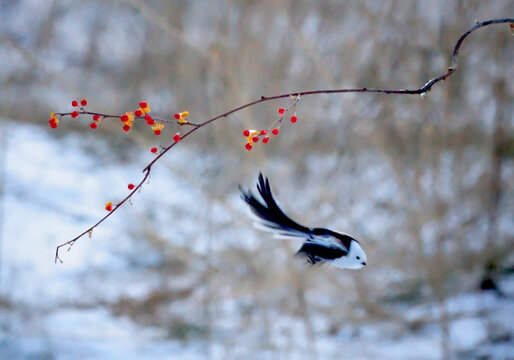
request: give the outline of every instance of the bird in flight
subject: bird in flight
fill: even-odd
[[[290,218],[280,209],[275,200],[272,193],[268,178],[266,178],[260,173],[258,179],[257,188],[262,200],[257,199],[249,189],[246,193],[241,187],[241,197],[249,206],[252,212],[257,218],[255,225],[264,230],[273,232],[276,237],[296,238],[305,240],[296,254],[305,258],[309,264],[328,263],[342,269],[359,269],[366,265],[366,255],[358,241],[349,235],[340,233],[324,228],[309,228],[299,224]]]

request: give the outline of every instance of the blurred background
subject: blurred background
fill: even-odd
[[[0,359],[514,359],[514,100],[514,41],[507,25],[494,25],[475,31],[462,47],[458,70],[448,81],[437,84],[426,97],[361,94],[306,96],[297,104],[298,124],[284,123],[279,136],[246,152],[242,129],[267,127],[276,119],[277,107],[288,107],[289,101],[269,102],[247,109],[198,131],[155,164],[149,185],[93,233],[62,254],[63,264],[54,264],[55,246],[76,236],[105,214],[104,204],[126,196],[128,182],[137,183],[146,164],[155,156],[148,149],[168,142],[177,129],[169,125],[159,139],[142,123],[123,133],[120,121],[106,121],[93,132],[86,117],[62,120],[56,131],[47,126],[51,111],[71,111],[71,100],[88,98],[89,109],[114,114],[136,109],[138,101],[149,101],[154,115],[169,118],[177,111],[189,110],[189,121],[198,122],[260,97],[294,91],[349,87],[417,88],[446,70],[456,39],[477,21],[514,15],[513,1],[261,1],[149,0],[85,1],[16,0],[0,2],[0,271]],[[238,185],[253,189],[259,170],[268,176],[281,205],[294,219],[309,226],[325,226],[357,236],[368,255],[368,266],[358,272],[325,266],[309,268],[292,256],[301,244],[272,238],[254,229],[238,192]]]

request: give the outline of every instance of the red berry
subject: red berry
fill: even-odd
[[[290,120],[292,124],[293,123],[296,123],[297,121],[297,116],[295,115],[293,115]]]
[[[71,113],[71,117],[74,118],[75,118],[79,116],[79,112],[78,111],[74,111]]]
[[[155,130],[154,132],[156,136],[157,134],[157,136],[161,134],[161,130]]]
[[[266,135],[268,133],[267,130],[261,130],[260,134],[262,135]]]
[[[87,101],[88,100],[84,99],[80,101],[81,105],[82,106],[86,106],[87,105]]]
[[[111,210],[112,212],[112,205],[107,205],[105,208],[106,210],[110,212]]]
[[[157,154],[158,149],[155,147],[153,147],[153,149],[152,147],[150,151],[155,154],[156,152]]]
[[[179,120],[181,116],[181,114],[179,113],[175,113],[174,116],[175,119]]]
[[[155,122],[151,117],[151,116],[147,114],[148,115],[145,115],[146,124],[149,125],[154,125],[155,123]]]
[[[124,131],[128,132],[129,131],[131,127],[128,125],[124,125],[123,128]]]
[[[247,143],[245,146],[246,150],[250,151],[251,149],[252,151],[252,147],[253,147],[250,143]]]
[[[75,100],[72,101],[72,106],[75,107],[79,106],[78,105],[78,102]]]
[[[98,125],[97,124],[96,122],[92,122],[90,125],[91,130],[92,129],[96,129]]]
[[[120,118],[122,122],[126,122],[130,120],[129,119],[128,115],[125,114],[120,117]]]
[[[265,137],[264,139],[263,137],[263,143],[267,144],[269,142],[270,138],[269,137]]]
[[[93,120],[95,121],[99,121],[100,120],[100,116],[96,114],[94,115],[93,116]]]
[[[138,117],[142,116],[142,111],[139,109],[134,112],[134,113],[136,117]]]
[[[141,101],[143,102],[139,102],[139,106],[142,108],[146,108],[148,106],[147,102]]]
[[[274,135],[278,135],[279,131],[279,130],[280,129],[276,128],[272,130],[272,134]]]
[[[50,122],[50,127],[53,129],[57,128],[57,123],[53,122],[51,124]]]
[[[176,142],[179,142],[181,139],[180,135],[177,133],[173,136],[173,140]]]
[[[55,119],[53,118],[52,117],[49,121],[49,124],[55,123]]]
[[[279,107],[278,112],[280,116],[283,116],[284,112],[285,114],[285,109],[284,108],[280,108]]]
[[[258,142],[259,141],[259,137],[255,136],[253,137],[252,138],[253,143],[254,142]]]
[[[246,130],[243,131],[243,136],[248,137],[250,135],[250,131],[246,129]]]
[[[129,182],[128,187],[129,190],[133,190],[135,186],[134,184],[130,183]]]

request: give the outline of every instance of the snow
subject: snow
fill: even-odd
[[[167,340],[162,329],[143,328],[128,318],[118,318],[104,309],[69,309],[58,304],[70,304],[77,301],[92,302],[96,295],[84,291],[90,286],[80,279],[87,270],[107,266],[111,272],[123,272],[128,266],[122,258],[115,255],[107,244],[115,237],[124,238],[122,220],[115,216],[94,232],[92,238],[82,238],[69,252],[64,249],[61,255],[64,264],[54,264],[55,246],[84,230],[85,225],[104,215],[103,205],[108,197],[105,189],[125,189],[128,178],[141,172],[133,166],[112,165],[108,168],[95,169],[93,158],[74,144],[84,140],[71,135],[64,141],[58,141],[49,133],[37,126],[13,124],[10,128],[9,143],[13,144],[6,155],[6,168],[5,227],[3,232],[1,290],[16,307],[10,311],[0,313],[0,324],[9,330],[0,336],[0,358],[28,358],[49,352],[58,359],[80,358],[95,359],[111,359],[198,358],[197,348],[184,348],[179,342]],[[93,291],[101,291],[102,301],[115,300],[122,294],[134,297],[143,296],[155,285],[150,278],[134,282],[134,278],[117,277],[117,284],[105,282]],[[190,201],[190,193],[173,193],[183,201]],[[153,186],[158,187],[165,181],[168,187],[171,178],[156,180]],[[156,195],[149,185],[145,192],[146,196]],[[114,190],[117,196],[122,196],[124,192]]]
[[[122,276],[131,266],[113,250],[128,247],[123,238],[130,236],[130,227],[124,227],[124,217],[139,210],[124,209],[93,233],[93,239],[83,238],[69,252],[63,251],[64,264],[54,265],[53,260],[55,246],[83,230],[85,225],[104,215],[103,205],[108,196],[122,197],[128,180],[140,172],[137,165],[124,166],[113,163],[97,169],[90,154],[75,144],[83,140],[71,135],[61,142],[35,125],[11,125],[9,150],[7,154],[6,209],[3,249],[1,283],[3,292],[16,307],[1,313],[0,320],[3,330],[0,347],[7,358],[28,358],[47,353],[58,359],[78,358],[99,359],[205,358],[205,348],[198,342],[182,342],[169,338],[163,328],[142,326],[126,316],[118,316],[103,307],[93,306],[96,300],[115,301],[121,296],[141,300],[160,283],[151,273]],[[327,336],[327,318],[313,318],[316,339],[307,340],[309,335],[301,320],[278,313],[269,315],[274,319],[269,328],[273,349],[253,349],[243,345],[260,333],[250,329],[241,334],[233,333],[240,321],[240,299],[219,304],[220,315],[209,353],[212,359],[226,358],[228,338],[242,345],[234,349],[235,354],[253,352],[256,358],[266,359],[279,353],[292,359],[304,359],[312,341],[320,358],[337,358],[343,355],[352,359],[441,359],[442,328],[434,325],[441,318],[440,304],[422,304],[401,310],[407,322],[429,321],[420,331],[408,332],[402,325],[392,321],[363,324],[350,323],[342,327],[335,336]],[[479,348],[481,353],[499,358],[512,350],[512,344],[487,342],[491,327],[497,329],[498,338],[514,332],[514,324],[511,320],[514,306],[510,297],[502,298],[492,293],[466,293],[450,297],[444,305],[447,316],[453,319],[449,324],[449,334],[453,350],[463,353]],[[142,206],[149,202],[190,203],[201,202],[202,191],[158,191],[163,188],[176,190],[181,180],[170,171],[162,169],[133,201]],[[113,281],[106,277],[100,285],[83,277],[89,270],[104,268],[119,274]],[[231,221],[231,213],[220,204],[213,204],[218,210],[215,220],[223,224]],[[177,278],[173,282],[178,289],[191,283],[193,279]],[[386,190],[377,187],[368,194],[382,200]],[[380,174],[370,170],[361,180],[370,182]],[[184,311],[193,311],[195,306],[191,299],[181,305]],[[512,293],[514,280],[505,281],[505,291]],[[195,225],[185,222],[183,232],[194,231]],[[168,216],[158,216],[158,223],[167,224]],[[203,246],[196,246],[196,251],[207,251]],[[164,235],[174,232],[162,227]],[[78,301],[84,308],[71,307]],[[356,212],[367,213],[364,208]]]
[[[449,331],[453,347],[459,351],[467,351],[471,350],[487,339],[487,331],[483,321],[477,318],[469,318],[451,322]]]

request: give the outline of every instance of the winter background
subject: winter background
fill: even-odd
[[[94,132],[85,118],[63,120],[56,131],[47,126],[51,111],[71,111],[71,100],[88,98],[90,109],[116,114],[135,109],[139,100],[149,101],[153,114],[170,118],[176,111],[189,110],[191,121],[201,121],[264,95],[323,88],[360,87],[417,88],[446,69],[454,43],[477,20],[514,16],[513,1],[301,1],[9,0],[0,4],[0,359],[514,359],[514,65],[514,39],[507,25],[494,25],[474,32],[462,48],[458,72],[445,82],[437,84],[427,96],[331,95],[303,98],[298,105],[298,124],[285,123],[271,144],[244,151],[243,128],[267,128],[287,101],[260,104],[203,129],[177,146],[154,167],[149,185],[126,206],[62,256],[64,264],[53,264],[55,246],[76,236],[105,214],[104,203],[125,197],[128,183],[140,181],[142,168],[155,156],[148,149],[171,140],[173,126],[157,139],[142,123],[123,133],[120,121],[106,121]],[[368,266],[360,271],[344,271],[327,266],[308,268],[292,256],[300,244],[277,240],[252,228],[237,187],[253,187],[259,170],[268,175],[282,207],[296,220],[309,226],[327,226],[359,237],[368,255]]]

